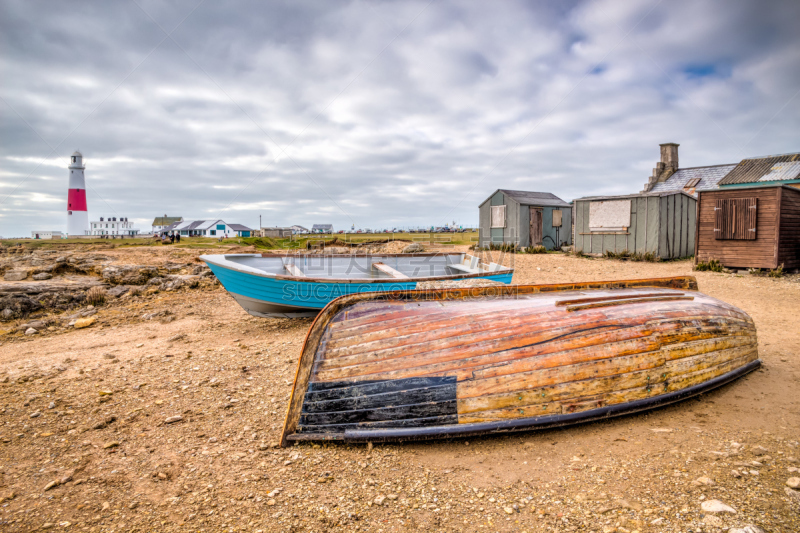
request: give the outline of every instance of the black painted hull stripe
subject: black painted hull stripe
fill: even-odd
[[[703,383],[678,391],[650,398],[574,413],[466,424],[446,425],[436,425],[421,427],[394,427],[383,429],[347,429],[344,434],[335,436],[319,433],[318,439],[351,441],[349,442],[420,440],[516,431],[528,429],[543,429],[631,414],[668,405],[706,392],[722,386],[758,368],[762,364],[759,359],[723,375]],[[308,433],[287,436],[289,440],[314,440],[313,428],[307,428]]]

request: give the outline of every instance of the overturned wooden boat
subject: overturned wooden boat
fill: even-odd
[[[368,292],[389,292],[415,289],[418,282],[475,279],[482,279],[509,284],[514,270],[495,263],[484,264],[477,257],[464,253],[425,253],[368,255],[363,254],[323,255],[282,255],[266,254],[251,254],[203,255],[200,259],[205,261],[224,287],[245,310],[252,315],[262,317],[307,317],[317,315],[330,301],[345,295]]]
[[[549,285],[505,286],[459,289],[403,291],[391,294],[358,294],[335,299],[320,313],[308,333],[299,364],[282,437],[282,446],[297,440],[385,441],[448,437],[558,426],[630,413],[669,404],[725,384],[759,367],[755,322],[742,310],[698,292],[694,277]]]

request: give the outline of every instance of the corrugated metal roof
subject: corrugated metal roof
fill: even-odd
[[[744,159],[724,178],[719,183],[720,186],[725,185],[745,183],[755,183],[761,181],[764,176],[773,171],[774,167],[781,163],[800,161],[800,153],[794,153],[781,155],[756,158]],[[778,180],[795,179],[797,176],[794,178],[783,177]]]
[[[499,191],[515,200],[521,204],[526,205],[556,207],[569,207],[570,204],[551,193],[543,192],[520,191],[512,190],[499,189]]]
[[[773,166],[770,171],[759,179],[759,181],[778,181],[798,179],[800,176],[800,161],[794,161],[792,162],[788,162],[778,163]]]
[[[725,165],[719,165],[679,169],[666,180],[664,182],[656,184],[650,192],[657,192],[682,191],[688,182],[696,178],[700,178],[700,182],[692,189],[697,190],[708,190],[717,188],[720,181],[738,165],[735,164],[729,164]]]
[[[334,225],[330,224],[314,224],[312,227],[312,231],[319,230],[332,230]]]

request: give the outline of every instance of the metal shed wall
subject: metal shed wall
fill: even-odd
[[[627,232],[591,232],[589,226],[589,206],[592,201],[615,200],[621,199],[616,197],[575,200],[575,249],[585,253],[602,254],[608,251],[618,253],[626,250],[636,253],[654,253],[663,259],[670,259],[692,255],[694,248],[694,234],[696,219],[696,200],[680,193],[663,196],[633,196],[628,198],[631,202],[631,213],[630,226]]]

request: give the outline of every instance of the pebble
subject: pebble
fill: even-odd
[[[374,500],[374,503],[377,505],[383,505],[384,501],[385,501],[386,497],[382,495],[378,495]]]
[[[769,451],[767,449],[761,446],[756,446],[751,449],[753,455],[758,456],[766,455]]]
[[[732,528],[728,530],[728,533],[767,533],[763,529],[757,526],[753,525],[747,525],[742,528]]]
[[[75,320],[74,324],[74,328],[79,329],[88,327],[95,323],[97,319],[94,315],[90,317],[82,318]]]
[[[48,406],[48,409],[54,409],[56,405],[55,402],[51,402]]]
[[[703,519],[703,523],[709,526],[720,528],[724,526],[724,523],[722,519],[716,516],[712,515],[706,515]]]
[[[791,477],[786,481],[786,485],[790,488],[793,489],[800,489],[800,477]]]
[[[701,509],[706,512],[713,513],[729,512],[735,514],[736,512],[733,508],[729,506],[718,500],[708,500],[701,503]]]
[[[47,491],[58,486],[61,483],[57,480],[53,480],[45,486],[43,490],[46,491]]]
[[[165,420],[165,424],[171,424],[183,420],[183,417],[179,415],[169,417]]]
[[[697,486],[714,486],[715,482],[710,478],[706,476],[703,476],[698,478],[692,482],[692,485]]]
[[[117,447],[120,445],[120,442],[116,441],[110,441],[112,442],[105,443],[103,446],[104,449],[109,449]]]
[[[31,327],[32,328],[28,328],[25,332],[25,335],[33,335],[37,333],[37,330]]]
[[[35,412],[34,412],[29,415],[31,419],[32,418],[37,418],[41,416],[41,412],[37,411]]]

